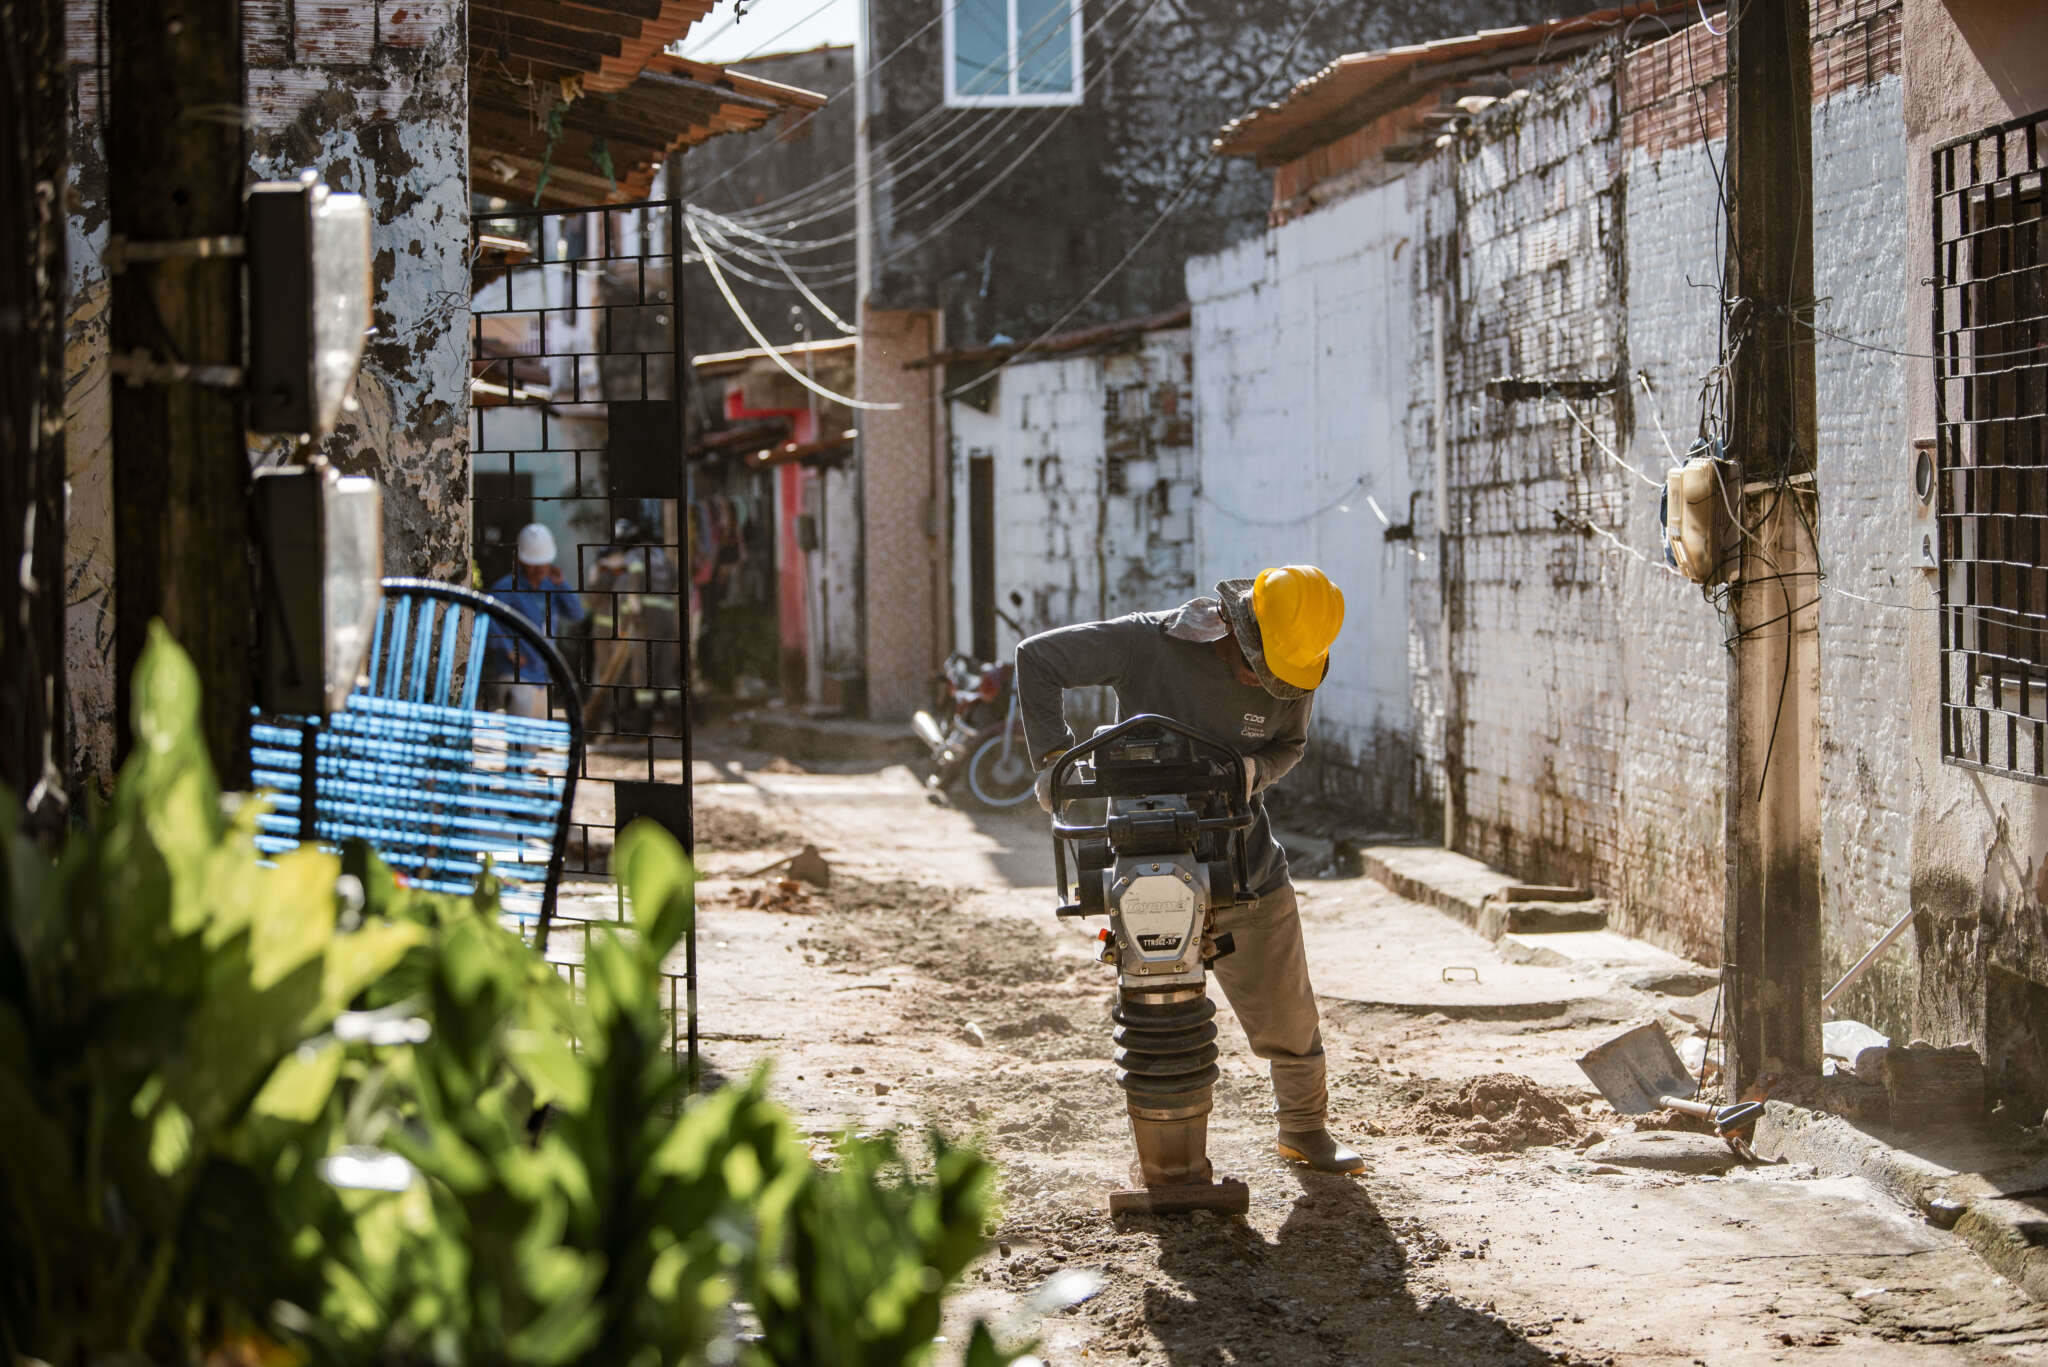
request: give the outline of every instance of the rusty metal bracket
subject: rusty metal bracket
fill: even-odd
[[[162,361],[142,349],[112,356],[109,362],[110,371],[131,386],[183,384],[194,384],[205,388],[239,390],[245,387],[245,373],[242,367],[218,364],[195,364]]]
[[[243,236],[233,234],[151,240],[139,240],[116,234],[111,236],[101,254],[101,260],[109,275],[120,275],[132,264],[147,264],[178,260],[242,258],[247,245]]]

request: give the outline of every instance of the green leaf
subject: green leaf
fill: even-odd
[[[339,1079],[345,1051],[339,1044],[330,1042],[323,1047],[302,1047],[283,1060],[271,1074],[251,1104],[251,1114],[271,1119],[304,1124],[314,1121],[325,1108]]]
[[[581,1112],[589,1105],[591,1081],[588,1065],[569,1045],[565,1039],[551,1031],[531,1029],[508,1031],[506,1038],[508,1063],[531,1088],[537,1105],[554,1105],[571,1112]]]
[[[663,959],[694,923],[694,872],[678,841],[665,829],[651,821],[640,818],[619,833],[613,855],[613,870],[625,887],[642,940],[655,960]]]
[[[394,970],[409,951],[426,940],[425,928],[412,924],[369,924],[351,933],[331,935],[324,951],[320,1011],[327,1021],[347,1007],[366,988]]]

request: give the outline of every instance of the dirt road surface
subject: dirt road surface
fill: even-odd
[[[1331,1064],[1332,1127],[1370,1160],[1362,1180],[1308,1173],[1275,1157],[1270,1088],[1227,1011],[1210,1151],[1218,1171],[1251,1184],[1250,1216],[1109,1219],[1104,1196],[1125,1181],[1131,1147],[1109,1060],[1109,974],[1089,957],[1093,927],[1055,921],[1046,825],[1035,807],[993,816],[931,805],[909,771],[816,773],[765,755],[728,751],[697,762],[704,1050],[714,1075],[736,1076],[771,1058],[776,1090],[826,1152],[838,1131],[936,1126],[981,1140],[1001,1166],[1006,1203],[994,1250],[973,1270],[956,1310],[1038,1332],[1047,1363],[1274,1364],[1914,1364],[2048,1363],[2048,1309],[2026,1299],[1951,1238],[1904,1214],[1868,1186],[1792,1167],[1740,1167],[1703,1136],[1622,1137],[1656,1167],[1601,1161],[1586,1150],[1621,1127],[1571,1062],[1592,1045],[1680,1003],[1555,968],[1505,965],[1465,927],[1363,879],[1301,882],[1301,903]],[[824,893],[737,875],[815,841],[835,868]],[[1101,1290],[1077,1306],[1033,1319],[1030,1292],[1067,1268],[1099,1271]]]

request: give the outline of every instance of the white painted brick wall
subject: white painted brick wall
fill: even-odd
[[[1841,93],[1815,111],[1815,287],[1819,326],[1838,336],[1816,335],[1821,542],[1827,588],[1821,604],[1822,852],[1825,970],[1832,981],[1909,907],[1912,788],[1908,641],[1912,612],[1899,604],[1932,604],[1932,578],[1911,566],[1910,438],[1906,414],[1906,359],[1886,352],[1928,349],[1926,319],[1908,317],[1907,232],[1917,216],[1909,212],[1902,85],[1896,76],[1862,90]],[[1911,1011],[1910,956],[1892,954],[1838,1008],[1894,1033],[1908,1031]]]
[[[1579,89],[1543,93],[1491,138],[1189,266],[1203,498],[1197,517],[1204,578],[1273,560],[1321,557],[1351,594],[1352,619],[1318,712],[1316,742],[1330,752],[1407,728],[1407,815],[1426,825],[1446,760],[1435,519],[1430,295],[1453,288],[1448,321],[1457,730],[1465,816],[1461,846],[1529,875],[1578,878],[1611,896],[1622,928],[1717,961],[1723,884],[1726,663],[1722,623],[1700,592],[1657,565],[1657,492],[1600,449],[1657,478],[1698,429],[1700,380],[1715,365],[1719,254],[1714,177],[1698,145],[1624,154],[1614,133],[1611,90],[1596,77]],[[1904,906],[1907,848],[1905,612],[1832,593],[1823,603],[1823,847],[1828,956],[1849,958]],[[1905,176],[1898,83],[1839,94],[1815,112],[1817,286],[1829,329],[1888,348],[1913,349],[1904,309]],[[1822,339],[1818,363],[1823,550],[1833,586],[1894,603],[1925,597],[1906,570],[1903,389],[1895,357]],[[1573,403],[1590,435],[1556,402],[1497,403],[1482,392],[1489,377],[1621,374],[1627,394]],[[1414,515],[1416,559],[1356,517],[1359,479],[1398,522]],[[1648,560],[1583,529],[1602,527]],[[1442,259],[1455,220],[1458,259]],[[1246,520],[1305,516],[1277,528]]]
[[[1308,562],[1322,566],[1346,593],[1346,623],[1316,703],[1307,783],[1353,797],[1379,819],[1407,819],[1414,785],[1407,628],[1412,541],[1389,541],[1369,498],[1396,524],[1408,523],[1410,484],[1405,436],[1410,360],[1415,345],[1407,304],[1419,231],[1406,186],[1397,183],[1359,194],[1218,254],[1189,261],[1187,276],[1193,314],[1197,431],[1202,490],[1196,517],[1202,584],[1280,564]]]
[[[1626,559],[1586,528],[1614,530],[1629,511],[1633,479],[1605,454],[1618,449],[1619,398],[1503,401],[1486,395],[1486,382],[1499,376],[1609,378],[1623,365],[1617,138],[1611,84],[1590,78],[1504,108],[1458,148],[1459,257],[1449,361],[1452,664],[1458,684],[1447,745],[1459,847],[1533,879],[1570,881],[1614,891],[1628,694],[1619,645],[1618,598]]]
[[[1618,600],[1628,706],[1622,771],[1616,890],[1623,926],[1713,963],[1718,962],[1723,898],[1727,689],[1723,625],[1695,586],[1649,567],[1630,564]],[[1715,238],[1716,189],[1705,151],[1694,145],[1669,149],[1658,159],[1633,151],[1627,166],[1627,346],[1635,419],[1627,455],[1637,466],[1660,474],[1697,436],[1701,377],[1715,365],[1720,257]],[[1657,544],[1656,493],[1638,485],[1643,497],[1631,497],[1624,535],[1630,543],[1652,552]],[[1718,142],[1708,150],[1717,164],[1724,153]]]
[[[1196,594],[1188,330],[1151,332],[1126,351],[1016,364],[992,382],[989,413],[958,400],[951,405],[954,608],[955,644],[965,650],[972,641],[968,461],[979,454],[994,459],[996,601],[1028,633],[1129,612],[1173,607]],[[1069,708],[1076,727],[1108,717],[1106,699],[1096,698]],[[997,618],[998,655],[1008,659],[1020,636]],[[1121,463],[1123,494],[1106,492],[1112,444]],[[1112,419],[1107,408],[1113,391],[1122,416]]]

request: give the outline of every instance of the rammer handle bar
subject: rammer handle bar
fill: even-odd
[[[1255,820],[1248,796],[1244,758],[1231,746],[1162,714],[1144,713],[1129,718],[1070,748],[1053,763],[1050,787],[1054,803],[1091,797],[1095,793],[1064,794],[1062,790],[1079,761],[1111,742],[1143,727],[1162,729],[1181,736],[1225,764],[1229,783],[1224,793],[1228,811],[1226,816],[1199,819],[1198,830],[1234,832],[1231,847],[1233,871],[1239,896],[1247,895],[1247,879],[1242,834]],[[1107,836],[1109,826],[1070,826],[1054,817],[1053,840],[1061,904],[1055,913],[1062,918],[1088,915],[1070,900],[1065,840]]]

